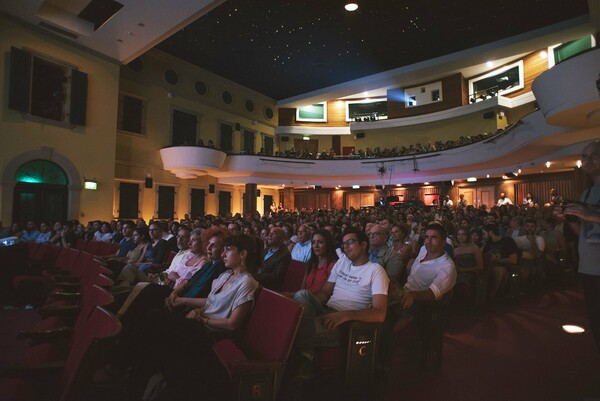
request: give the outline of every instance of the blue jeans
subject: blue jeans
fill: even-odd
[[[323,324],[322,316],[338,311],[320,302],[309,290],[300,290],[294,294],[294,299],[303,305],[304,309],[295,342],[295,348],[300,352],[314,354],[314,347],[323,346],[341,346],[339,326],[332,330],[327,329]]]

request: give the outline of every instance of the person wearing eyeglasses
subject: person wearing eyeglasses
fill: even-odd
[[[314,374],[314,347],[319,346],[340,346],[340,325],[348,321],[383,322],[386,318],[389,279],[382,266],[369,260],[368,250],[370,245],[368,236],[361,230],[351,227],[344,232],[342,244],[345,257],[340,258],[334,266],[327,280],[323,285],[320,291],[314,294],[307,290],[300,290],[294,295],[294,299],[305,306],[294,347],[294,356],[291,363],[292,376],[295,381],[309,380]]]
[[[560,219],[565,221],[575,233],[579,233],[579,267],[578,271],[582,279],[585,300],[590,324],[590,328],[597,346],[600,350],[600,265],[598,261],[600,257],[600,141],[592,141],[584,147],[581,154],[582,168],[592,179],[593,185],[584,191],[581,195],[578,202],[569,202],[563,203],[563,207],[554,207],[554,215]]]
[[[382,225],[374,224],[369,229],[368,234],[370,245],[368,255],[370,261],[381,265],[385,270],[390,280],[400,283],[404,266],[400,258],[400,255],[392,248],[388,246],[389,232]]]

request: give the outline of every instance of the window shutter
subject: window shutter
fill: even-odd
[[[10,54],[10,74],[9,91],[8,108],[21,112],[28,113],[29,109],[31,86],[31,71],[32,59],[30,54],[22,50],[12,47]]]
[[[88,75],[76,70],[72,70],[71,89],[71,99],[69,120],[70,124],[84,126],[86,122],[87,92],[88,80]]]

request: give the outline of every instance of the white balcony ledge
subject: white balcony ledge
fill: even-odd
[[[226,153],[216,149],[212,148],[192,146],[174,146],[161,149],[160,152],[164,169],[168,170],[174,174],[179,178],[186,179],[192,179],[201,176],[214,173],[222,168],[226,157]]]

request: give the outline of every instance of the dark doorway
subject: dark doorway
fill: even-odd
[[[219,216],[225,216],[231,213],[231,192],[225,191],[219,191],[218,195],[219,199],[219,208],[218,212]]]
[[[244,130],[243,133],[243,153],[246,154],[254,154],[255,152],[255,136],[254,132],[248,130]]]
[[[197,189],[193,188],[190,193],[191,203],[190,211],[192,220],[200,216],[203,216],[205,212],[205,189]]]
[[[220,127],[220,150],[229,153],[233,151],[233,129],[231,125],[221,124]]]
[[[119,218],[124,218],[137,219],[139,214],[138,203],[139,205],[139,184],[135,183],[123,183],[125,182],[119,184]]]
[[[158,193],[158,219],[169,219],[174,217],[175,193],[175,188],[168,186],[159,186]]]
[[[270,213],[270,208],[273,202],[273,196],[271,195],[264,195],[264,214],[267,215]]]
[[[13,221],[26,221],[30,220],[37,221],[46,221],[50,220],[57,221],[63,221],[67,219],[68,199],[68,191],[66,186],[46,184],[17,183],[14,190]]]

